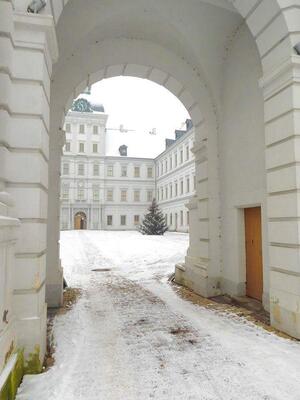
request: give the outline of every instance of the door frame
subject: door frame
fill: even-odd
[[[238,281],[239,283],[241,296],[246,296],[246,258],[245,235],[245,231],[244,210],[248,208],[261,207],[261,218],[262,240],[262,257],[263,279],[263,287],[262,302],[265,309],[269,310],[270,306],[269,293],[269,270],[268,247],[268,239],[266,215],[266,209],[267,205],[263,202],[254,202],[252,203],[240,203],[235,206],[237,213],[237,248],[232,250],[236,252],[238,264]]]
[[[86,213],[82,211],[79,211],[74,214],[73,222],[74,226],[74,230],[86,230],[87,228],[87,217]],[[80,223],[80,228],[76,228],[76,218],[77,218],[79,217],[81,218]]]
[[[264,292],[264,268],[263,247],[263,212],[262,205],[254,205],[256,206],[245,207],[243,208],[244,228],[244,238],[245,260],[245,295],[258,301],[261,301],[263,304]],[[261,280],[261,297],[262,298],[258,299],[255,297],[249,295],[249,287],[247,287],[247,257],[246,238],[247,240],[246,234],[247,236],[246,227],[246,210],[250,210],[251,209],[259,209],[260,213],[260,234],[261,244],[260,242],[261,254],[260,256],[261,260],[261,275],[262,273]]]

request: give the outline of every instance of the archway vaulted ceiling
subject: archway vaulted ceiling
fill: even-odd
[[[177,86],[183,85],[182,91],[187,90],[186,83],[179,75],[189,72],[201,80],[213,106],[218,110],[222,88],[223,66],[233,43],[242,28],[249,27],[249,34],[255,41],[264,71],[272,67],[279,53],[289,56],[295,43],[300,40],[300,33],[294,28],[295,10],[292,1],[272,0],[190,0],[183,2],[179,0],[93,0],[49,0],[42,13],[52,13],[57,27],[57,36],[59,48],[59,59],[53,70],[53,83],[54,97],[58,97],[58,92],[66,105],[67,99],[80,83],[89,80],[91,75],[104,70],[103,77],[116,75],[107,74],[105,69],[115,67],[122,74],[130,69],[126,64],[135,64],[161,70],[167,74],[166,80],[175,79]],[[107,49],[110,45],[111,52],[121,51],[124,43],[123,54],[131,47],[127,57],[114,55],[110,61],[103,58],[107,56]],[[14,0],[15,10],[24,11],[28,2],[24,0]],[[168,58],[177,63],[178,69],[174,65],[168,68]],[[76,69],[81,68],[81,77]],[[153,51],[146,54],[151,46]],[[137,73],[130,68],[133,76]],[[276,52],[276,47],[280,47],[280,52]]]
[[[61,72],[66,70],[84,54],[87,64],[90,57],[88,53],[97,51],[97,45],[100,50],[109,41],[136,41],[154,44],[162,49],[161,53],[171,53],[180,60],[184,61],[211,89],[217,99],[219,94],[217,89],[221,86],[222,66],[230,43],[239,27],[243,22],[242,18],[229,3],[218,1],[211,2],[191,1],[191,5],[187,7],[186,3],[178,0],[166,0],[158,2],[154,0],[129,0],[125,2],[120,0],[104,1],[88,0],[84,2],[77,0],[70,0],[64,10],[58,22],[57,28],[60,58],[54,69],[54,80]],[[149,60],[146,65],[151,66],[157,65],[157,60]],[[90,74],[98,68],[90,66]],[[223,4],[222,8],[211,3]],[[143,58],[139,62],[143,64]]]

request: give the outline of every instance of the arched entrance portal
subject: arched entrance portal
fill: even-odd
[[[293,47],[300,41],[299,7],[296,1],[242,0],[201,0],[192,2],[144,0],[89,1],[71,0],[67,1],[53,0],[36,16],[26,14],[28,2],[0,0],[1,57],[0,74],[1,91],[0,100],[0,182],[1,218],[5,249],[16,241],[15,257],[5,257],[5,270],[21,272],[11,282],[16,285],[8,291],[16,298],[6,307],[17,322],[17,333],[28,332],[15,340],[13,320],[6,326],[5,341],[0,341],[0,355],[8,354],[12,342],[25,347],[27,354],[39,347],[41,359],[45,351],[46,306],[44,294],[46,281],[48,304],[57,305],[61,302],[62,272],[59,268],[59,190],[60,156],[63,143],[62,116],[76,96],[88,85],[104,78],[120,75],[127,75],[146,78],[165,86],[181,100],[191,115],[195,128],[196,186],[197,194],[190,204],[190,246],[185,262],[183,282],[205,296],[211,296],[217,292],[244,293],[246,280],[244,208],[262,206],[264,272],[263,300],[266,307],[270,307],[272,324],[300,339],[300,254],[299,165],[300,99],[299,79],[300,59]],[[12,225],[19,229],[20,235],[12,234]],[[44,280],[47,256],[47,274]]]
[[[77,212],[74,217],[74,229],[77,230],[83,230],[87,228],[87,218],[85,213],[83,212]]]

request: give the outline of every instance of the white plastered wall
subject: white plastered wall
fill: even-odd
[[[262,206],[264,289],[264,303],[268,306],[269,274],[266,202],[266,187],[264,129],[263,112],[263,98],[262,91],[259,87],[259,79],[262,75],[259,56],[248,28],[244,25],[238,33],[229,51],[224,67],[223,105],[222,122],[219,138],[220,164],[221,220],[222,249],[221,253],[222,285],[223,292],[235,295],[245,295],[246,272],[245,263],[244,208],[254,206]]]
[[[27,271],[28,283],[19,288],[19,300],[14,304],[24,324],[18,328],[23,335],[21,343],[29,349],[36,343],[44,343],[45,324],[44,311],[44,283],[40,282],[38,293],[31,291],[35,284],[35,274],[38,270],[33,253],[40,256],[41,276],[45,273],[46,219],[55,222],[53,226],[48,225],[48,238],[52,238],[52,244],[47,241],[47,248],[54,272],[61,281],[58,256],[58,222],[59,158],[62,114],[71,93],[79,93],[87,84],[106,77],[124,74],[152,79],[170,89],[183,103],[189,111],[196,127],[197,140],[194,148],[197,165],[197,197],[191,207],[195,212],[195,221],[201,219],[202,225],[196,223],[192,233],[193,243],[190,247],[191,264],[201,259],[203,276],[212,278],[213,290],[220,277],[219,212],[218,153],[216,122],[220,117],[221,87],[224,78],[221,73],[223,51],[227,44],[219,39],[230,36],[241,22],[240,16],[229,15],[225,9],[209,9],[207,1],[196,16],[193,8],[181,2],[146,1],[152,8],[147,21],[141,1],[135,1],[135,15],[129,20],[129,1],[113,2],[113,9],[96,14],[93,2],[51,0],[42,14],[53,12],[56,23],[67,14],[67,20],[57,30],[62,51],[60,64],[56,65],[51,87],[51,101],[49,105],[49,79],[42,63],[32,62],[49,54],[44,27],[53,20],[47,15],[31,16],[21,14],[21,39],[29,42],[22,51],[12,46],[13,16],[11,2],[0,0],[2,21],[1,28],[3,46],[1,50],[1,81],[0,103],[2,108],[1,121],[7,127],[16,127],[9,131],[9,140],[16,139],[13,146],[2,146],[6,155],[4,180],[15,201],[16,215],[22,219],[21,238],[17,245],[19,271]],[[300,128],[299,109],[299,56],[293,55],[293,45],[300,41],[299,17],[300,9],[296,1],[258,0],[236,0],[232,2],[246,20],[258,49],[264,71],[263,81],[265,106],[265,133],[267,146],[268,204],[269,229],[272,234],[269,247],[271,272],[271,300],[272,324],[300,338],[299,308],[300,256],[299,241],[299,160],[298,143]],[[49,185],[55,190],[50,191],[49,199],[54,202],[47,212],[47,185],[48,113],[51,104]],[[76,42],[73,35],[63,35],[64,28],[72,29],[72,23],[77,29],[76,16],[86,21],[77,31]],[[86,40],[91,24],[99,25],[100,17],[105,19],[109,15],[113,17]],[[23,167],[26,159],[35,160],[37,167],[34,172],[44,171],[31,175],[32,170]],[[128,20],[134,29],[121,31],[125,11],[127,11]],[[16,11],[26,12],[27,1],[15,0]],[[39,52],[31,51],[31,39],[43,42]],[[44,21],[33,35],[29,33],[37,21]],[[24,210],[22,202],[26,195],[32,207]],[[215,24],[206,24],[206,15],[214,17]],[[41,239],[35,249],[34,232]],[[32,125],[24,135],[25,120]],[[70,3],[74,6],[75,13],[67,13]],[[29,144],[32,138],[34,143],[34,156]],[[102,2],[101,7],[109,7],[112,2]],[[10,7],[9,15],[4,15],[6,7]],[[26,61],[35,68],[25,68]],[[68,38],[72,39],[72,46],[68,46]],[[79,7],[84,7],[85,13],[80,12]],[[14,71],[13,65],[22,67]],[[204,291],[203,295],[209,295],[211,291]],[[203,2],[193,2],[194,7]],[[49,71],[51,76],[51,63],[49,59]],[[118,19],[113,21],[114,11]],[[143,21],[137,27],[135,21]],[[94,40],[99,34],[101,41]],[[198,274],[191,279],[200,279]],[[223,24],[227,17],[228,25]],[[18,148],[15,153],[11,147]],[[202,14],[203,23],[199,23]],[[31,256],[24,259],[24,254]],[[176,20],[170,21],[172,15]],[[27,325],[29,313],[31,318]]]

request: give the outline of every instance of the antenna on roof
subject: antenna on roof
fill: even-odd
[[[86,94],[90,95],[91,93],[91,85],[90,85],[86,87],[83,93]]]
[[[135,132],[135,130],[133,129],[129,129],[125,128],[123,124],[120,124],[119,128],[106,128],[106,130],[117,131],[121,132],[122,133],[127,133],[131,131],[131,132]]]
[[[154,128],[148,132],[150,133],[148,134],[152,135],[156,135],[157,134],[156,129],[157,128]]]

